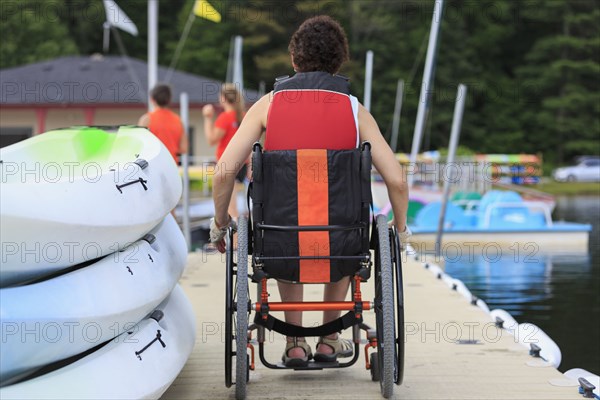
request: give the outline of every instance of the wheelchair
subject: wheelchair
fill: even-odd
[[[392,397],[394,386],[402,384],[404,361],[404,317],[401,248],[395,227],[390,228],[384,215],[372,216],[370,143],[364,141],[359,148],[351,150],[316,150],[264,151],[258,142],[252,148],[252,181],[248,193],[248,203],[252,205],[250,217],[240,217],[237,226],[237,251],[233,249],[234,229],[230,228],[226,235],[225,385],[230,388],[235,383],[236,399],[244,399],[250,371],[255,369],[255,351],[257,346],[260,360],[265,367],[273,369],[316,370],[351,367],[360,358],[362,343],[365,362],[373,381],[378,381],[384,398]],[[290,337],[309,337],[324,336],[352,328],[353,357],[347,362],[309,362],[307,366],[287,367],[281,362],[269,362],[265,356],[266,328]],[[332,302],[269,302],[267,279],[280,279],[296,283],[332,283],[345,276],[351,277],[352,301]],[[348,312],[336,320],[317,327],[301,327],[289,324],[272,316],[274,311],[319,311],[338,310]],[[361,285],[369,279],[374,274],[375,297],[371,302],[362,298]],[[368,311],[375,311],[376,328],[372,328],[363,322],[362,314]],[[249,280],[257,284],[257,298],[253,302],[250,297]],[[367,338],[361,341],[361,330]],[[255,318],[250,324],[251,313]]]

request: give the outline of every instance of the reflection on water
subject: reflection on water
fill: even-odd
[[[541,327],[559,346],[562,352],[562,362],[559,369],[563,371],[577,367],[600,373],[600,196],[558,198],[554,219],[593,224],[593,230],[590,236],[590,254],[544,254],[543,250],[530,257],[506,255],[494,262],[481,257],[464,257],[459,260],[446,260],[446,273],[463,281],[472,293],[485,300],[491,309],[502,308],[511,313],[518,322],[531,322]]]

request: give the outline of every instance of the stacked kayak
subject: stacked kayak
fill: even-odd
[[[195,339],[195,322],[191,305],[177,284],[185,266],[187,250],[183,236],[170,212],[176,205],[181,194],[181,183],[176,166],[169,152],[158,139],[144,128],[124,127],[110,129],[77,127],[48,132],[0,150],[0,243],[2,250],[0,265],[0,318],[2,342],[0,349],[0,399],[71,398],[98,398],[109,399],[158,398],[174,380],[190,355]]]
[[[44,375],[13,385],[0,388],[0,396],[3,400],[17,399],[158,399],[175,379],[190,355],[195,341],[195,328],[193,310],[182,289],[177,285],[168,298],[157,307],[156,311],[141,321],[131,329],[112,340],[101,348],[71,364]]]
[[[113,253],[136,241],[158,224],[176,205],[181,195],[182,187],[176,164],[160,141],[144,128],[122,127],[113,132],[95,128],[75,128],[48,132],[5,148],[0,149],[0,172],[2,189],[0,193],[0,213],[2,217],[0,236],[2,255],[0,259],[0,287],[42,276]]]

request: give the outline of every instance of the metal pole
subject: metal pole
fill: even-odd
[[[234,44],[234,52],[233,75],[233,79],[232,81],[240,92],[243,90],[243,78],[242,55],[242,50],[243,40],[242,36],[236,36]]]
[[[403,100],[404,84],[404,80],[398,80],[396,97],[395,104],[393,119],[392,133],[390,145],[392,151],[397,152],[397,144],[399,129],[400,118]]]
[[[234,49],[235,37],[232,36],[230,40],[230,45],[228,58],[227,69],[226,75],[225,82],[230,83],[233,81],[233,65]]]
[[[467,90],[466,86],[462,84],[459,84],[453,118],[448,154],[446,165],[446,171],[448,171],[448,167],[453,165],[456,149],[458,144],[460,133]],[[444,184],[443,195],[436,237],[436,259],[440,256],[442,236],[444,226],[444,222],[450,188],[450,178],[443,173]]]
[[[363,105],[369,112],[371,108],[371,92],[372,82],[373,60],[373,51],[370,50],[366,52],[365,80]]]
[[[148,0],[148,92],[156,85],[157,79],[157,68],[158,46],[158,0]],[[148,107],[149,111],[152,111],[152,106],[150,101],[148,101]]]
[[[189,164],[188,153],[181,154],[181,162],[183,170],[183,215],[182,219],[183,225],[183,233],[187,244],[188,252],[191,248],[191,234],[190,229],[189,206]],[[180,114],[184,130],[184,135],[188,136],[189,132],[189,100],[188,95],[185,91],[180,94]]]
[[[414,168],[417,156],[420,149],[421,141],[426,120],[429,98],[433,84],[434,72],[434,62],[437,46],[439,29],[441,24],[443,8],[443,0],[436,0],[431,24],[428,48],[427,52],[423,77],[413,138],[411,154],[410,155],[410,166]],[[408,181],[409,187],[412,187],[414,176],[414,171],[408,175]]]
[[[110,40],[110,25],[108,21],[105,21],[103,25],[103,53],[107,54],[109,50]]]

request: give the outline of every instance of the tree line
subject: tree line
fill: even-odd
[[[461,136],[461,145],[480,153],[524,153],[543,154],[545,164],[557,165],[569,162],[577,155],[600,155],[600,0],[453,0],[446,0],[441,25],[432,98],[422,149],[427,150],[447,147],[457,87],[460,82],[469,86]],[[360,100],[363,95],[365,52],[374,50],[374,75],[371,109],[383,133],[389,140],[397,80],[404,79],[405,88],[397,151],[410,152],[428,38],[434,4],[434,0],[321,0],[272,1],[265,0],[209,1],[224,16],[221,24],[196,18],[176,69],[220,80],[225,79],[231,39],[234,34],[244,36],[243,58],[245,86],[256,90],[262,80],[269,91],[276,76],[293,74],[287,49],[290,36],[305,18],[319,14],[328,14],[340,21],[348,35],[351,59],[340,73],[349,77],[353,92]],[[102,0],[3,0],[0,6],[0,69],[72,54],[102,53],[102,25],[105,19]],[[168,67],[195,0],[159,0],[159,63]],[[116,1],[137,26],[139,37],[121,34],[129,56],[145,60],[147,56],[147,4],[145,0]],[[113,42],[109,53],[121,54]]]

